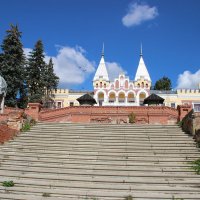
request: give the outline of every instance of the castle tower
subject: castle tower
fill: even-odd
[[[143,58],[142,48],[142,44],[141,47],[140,58],[139,62],[135,77],[135,87],[142,88],[150,89],[151,85],[151,79],[146,66]]]
[[[99,64],[97,70],[93,79],[93,85],[94,89],[104,88],[108,88],[107,87],[109,83],[109,79],[107,70],[104,58],[104,44],[103,47],[101,59]]]
[[[94,77],[93,80],[94,93],[94,97],[99,104],[100,105],[107,99],[106,92],[107,88],[109,87],[109,83],[110,83],[108,74],[104,58],[104,43],[103,46],[101,58],[100,62]],[[98,94],[97,92],[98,90]]]

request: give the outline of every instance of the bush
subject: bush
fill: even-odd
[[[179,121],[177,124],[181,127],[183,126],[183,121]]]
[[[13,187],[14,186],[14,182],[12,181],[5,181],[1,184],[5,187]]]
[[[36,120],[35,119],[31,119],[30,122],[31,127],[32,126],[36,124]]]
[[[45,197],[50,197],[51,196],[50,193],[43,193],[42,196]]]
[[[135,123],[136,117],[134,113],[132,111],[132,113],[128,115],[129,119],[129,123],[133,123],[131,124]]]
[[[24,132],[29,131],[31,126],[29,122],[25,122],[25,124],[23,124],[22,129],[21,131]]]
[[[198,175],[199,173],[200,175],[200,159],[198,159],[192,162],[193,166],[192,167]]]
[[[133,200],[133,198],[130,194],[129,196],[125,197],[125,200]]]

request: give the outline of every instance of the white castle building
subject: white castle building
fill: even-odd
[[[107,69],[104,58],[104,51],[103,49],[102,54],[100,62],[94,77],[93,80],[94,93],[94,97],[98,104],[98,106],[138,106],[143,104],[143,100],[147,97],[148,97],[150,93],[151,81],[147,68],[144,61],[142,52],[142,48],[141,46],[141,50],[139,62],[134,80],[130,80],[128,76],[125,76],[125,74],[121,74],[112,81],[109,78]]]

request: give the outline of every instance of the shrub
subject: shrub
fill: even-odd
[[[23,123],[22,130],[20,131],[24,132],[29,131],[31,126],[30,123],[26,122],[25,123],[24,125]]]
[[[32,126],[36,124],[36,120],[35,119],[31,119],[30,122],[31,127]]]
[[[132,111],[132,113],[128,115],[129,119],[129,123],[135,123],[136,117],[134,113]]]
[[[125,200],[133,200],[133,198],[130,194],[129,196],[125,197]]]
[[[198,159],[192,162],[193,166],[192,167],[198,175],[199,173],[200,175],[200,159]]]
[[[5,181],[1,184],[5,187],[13,187],[14,186],[14,182],[12,181]]]
[[[42,196],[45,197],[50,197],[51,196],[50,193],[43,193]]]
[[[179,121],[177,124],[181,127],[183,126],[183,121]]]

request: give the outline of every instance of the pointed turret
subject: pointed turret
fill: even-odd
[[[145,80],[151,81],[151,79],[149,75],[148,71],[144,62],[143,57],[142,49],[142,45],[141,44],[141,48],[140,57],[139,64],[137,70],[135,78],[135,82],[136,81],[142,78]]]
[[[101,79],[107,81],[109,81],[108,73],[107,70],[104,58],[104,45],[103,43],[102,54],[101,59],[98,67],[94,77],[93,80],[94,81]]]

